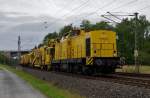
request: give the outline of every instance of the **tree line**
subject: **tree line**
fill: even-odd
[[[4,53],[0,51],[0,64],[8,64],[9,60],[4,54]]]
[[[138,62],[139,64],[150,65],[150,29],[150,20],[149,22],[146,18],[146,16],[139,16],[138,20],[137,20],[134,18],[126,18],[124,19],[119,23],[115,25],[109,23],[104,21],[101,21],[94,24],[92,23],[88,20],[83,20],[80,26],[80,28],[86,30],[84,31],[101,30],[111,30],[116,32],[118,37],[117,41],[117,45],[118,51],[119,56],[124,57],[125,57],[127,65],[128,64],[133,64],[134,62],[134,53],[135,35],[136,32],[137,36],[137,45],[139,53],[138,54]],[[53,32],[49,33],[45,36],[43,40],[43,44],[47,44],[47,42],[51,39],[57,38],[59,39],[67,34],[72,30],[73,26],[70,24],[71,25],[67,25],[61,28],[59,32]]]
[[[14,65],[18,64],[18,60],[16,59],[11,58],[7,56],[5,52],[1,51],[0,52],[0,64]]]

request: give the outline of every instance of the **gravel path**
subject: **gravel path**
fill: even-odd
[[[39,92],[35,89],[34,89],[23,80],[18,77],[13,73],[5,69],[4,70],[0,70],[0,98],[47,98]]]
[[[115,83],[110,82],[106,82],[98,80],[85,79],[76,77],[67,76],[59,74],[57,74],[53,72],[44,72],[37,70],[32,70],[28,68],[24,68],[24,70],[42,79],[44,79],[52,82],[59,87],[70,90],[70,91],[78,93],[81,95],[86,96],[86,98],[150,98],[150,89],[147,89],[139,87],[127,85]]]

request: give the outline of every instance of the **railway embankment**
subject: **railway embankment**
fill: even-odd
[[[39,78],[47,81],[54,84],[56,86],[60,88],[66,89],[72,92],[75,92],[80,94],[81,95],[86,97],[87,98],[150,98],[150,89],[143,87],[145,86],[136,85],[132,85],[134,84],[134,80],[132,84],[131,82],[133,81],[128,81],[128,79],[124,78],[126,79],[122,78],[127,82],[125,82],[116,78],[99,78],[94,79],[87,77],[86,78],[83,76],[79,77],[75,75],[66,74],[54,72],[51,72],[43,71],[35,69],[27,68],[22,68],[21,66],[21,69]]]

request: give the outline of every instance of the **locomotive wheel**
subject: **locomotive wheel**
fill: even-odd
[[[44,70],[48,71],[48,65],[44,65],[43,69],[44,67]]]
[[[74,73],[82,74],[83,72],[82,71],[82,67],[84,66],[80,65],[78,65],[75,67],[75,71],[77,72]]]
[[[95,72],[94,71],[92,67],[88,67],[84,66],[82,68],[82,74],[87,75],[91,75]]]
[[[40,68],[42,71],[44,68],[42,64]]]
[[[80,71],[80,65],[72,65],[73,73],[79,73]]]
[[[106,74],[110,74],[115,72],[115,68],[113,67],[102,67],[101,72],[102,73]]]
[[[47,71],[52,71],[52,65],[47,65]]]
[[[61,71],[61,68],[59,64],[58,63],[55,67],[55,71],[59,71],[57,72]]]

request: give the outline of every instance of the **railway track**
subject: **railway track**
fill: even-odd
[[[131,76],[123,75],[114,74],[113,76],[112,74],[112,79],[111,79],[113,82],[122,84],[131,85],[135,86],[142,87],[150,89],[150,78],[146,77],[142,77],[134,76],[135,75]]]
[[[114,74],[127,76],[135,77],[148,78],[150,78],[150,74],[146,74],[136,73],[131,73],[121,72],[117,72]]]
[[[59,74],[71,77],[80,78],[86,79],[99,80],[101,81],[110,82],[122,84],[134,86],[148,88],[146,89],[150,89],[150,75],[148,74],[140,74],[136,75],[138,74],[124,73],[118,73],[107,75],[99,75],[93,76],[85,75],[70,73],[62,72],[58,72],[52,71],[52,73]],[[49,76],[45,74],[49,73],[46,71],[42,71],[43,77],[43,79],[47,79]],[[41,70],[28,68],[23,68],[23,70],[28,69],[32,70],[36,70],[36,72],[39,71],[39,75],[41,75]],[[29,73],[29,70],[28,71]]]
[[[107,82],[119,83],[120,84],[130,85],[134,86],[147,88],[150,89],[150,75],[146,74],[147,75],[143,74],[139,74],[139,76],[134,75],[136,74],[123,73],[119,73],[107,75],[90,76],[86,75],[74,74],[72,73],[58,72],[53,72],[57,74],[61,74],[73,77],[80,78],[88,79],[99,80]],[[143,76],[145,77],[142,77]]]

